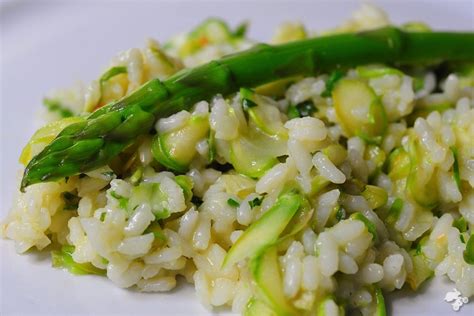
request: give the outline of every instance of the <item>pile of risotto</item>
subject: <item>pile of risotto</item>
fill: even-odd
[[[76,274],[95,274],[105,276],[118,286],[148,292],[168,291],[176,287],[178,275],[194,285],[198,298],[206,307],[227,306],[235,312],[250,315],[302,314],[341,315],[346,311],[360,311],[363,315],[384,314],[383,293],[409,287],[414,290],[434,275],[449,277],[464,296],[474,296],[474,82],[472,69],[440,69],[435,65],[397,69],[382,65],[369,65],[345,71],[281,81],[225,97],[217,95],[209,102],[198,102],[189,112],[185,110],[156,122],[155,131],[167,157],[155,160],[155,135],[144,136],[106,167],[55,182],[37,184],[18,194],[9,215],[0,227],[1,236],[14,240],[19,254],[34,248],[51,251],[53,266],[65,268]],[[253,42],[245,38],[245,25],[233,30],[220,20],[210,18],[191,32],[177,37],[162,45],[151,39],[144,49],[131,49],[118,55],[100,78],[88,86],[52,93],[45,101],[49,123],[35,134],[22,153],[20,160],[24,165],[66,126],[77,121],[77,117],[125,96],[151,78],[165,79],[184,67],[192,67],[229,53],[251,47]],[[271,42],[281,43],[324,34],[362,30],[389,25],[389,21],[384,13],[371,6],[363,6],[345,25],[323,33],[310,33],[299,23],[287,23],[279,27]],[[271,240],[274,244],[262,254],[248,258],[260,240]],[[421,22],[404,25],[407,29],[427,29]],[[286,207],[286,213],[277,218],[274,211]],[[275,235],[275,227],[285,224],[285,229]],[[383,137],[374,137],[375,132],[383,131]]]

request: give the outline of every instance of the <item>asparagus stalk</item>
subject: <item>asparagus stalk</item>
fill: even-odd
[[[241,87],[255,87],[273,81],[297,75],[308,75],[371,63],[410,64],[438,61],[474,61],[474,33],[432,32],[405,32],[393,27],[388,27],[366,32],[342,34],[297,41],[282,45],[275,46],[260,44],[251,49],[216,60],[195,68],[183,70],[164,81],[156,79],[151,80],[133,93],[92,113],[85,121],[68,126],[41,152],[31,160],[25,170],[21,185],[22,192],[27,186],[35,183],[54,180],[89,171],[106,164],[134,141],[138,136],[149,132],[157,118],[167,116],[184,109],[189,109],[195,102],[208,99],[218,93],[225,95],[236,92]]]

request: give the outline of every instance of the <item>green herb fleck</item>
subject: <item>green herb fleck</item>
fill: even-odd
[[[252,200],[248,202],[251,208],[253,208],[257,206],[260,206],[262,204],[263,198],[257,197]]]
[[[227,201],[227,203],[229,206],[234,207],[236,208],[240,206],[240,203],[234,199],[233,198],[229,198]]]
[[[126,209],[128,205],[129,199],[126,198],[121,196],[114,191],[111,191],[110,195],[114,198],[118,200],[119,202],[119,207],[123,209]]]
[[[106,216],[106,212],[102,212],[104,213],[101,213],[100,217],[100,221],[103,222],[105,221]]]
[[[336,218],[338,222],[346,218],[346,213],[345,209],[341,206],[340,205],[336,213]]]

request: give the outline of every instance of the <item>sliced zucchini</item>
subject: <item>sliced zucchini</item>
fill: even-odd
[[[301,205],[296,213],[288,224],[284,231],[282,233],[280,239],[281,240],[288,237],[294,236],[308,226],[309,221],[313,218],[314,208],[311,207],[311,205],[307,199],[302,198],[302,202]]]
[[[401,212],[404,203],[402,199],[398,198],[396,198],[392,204],[390,208],[387,216],[385,220],[386,223],[390,225],[394,225],[398,220],[400,216]]]
[[[410,250],[409,254],[412,259],[413,264],[413,268],[411,272],[407,276],[407,281],[410,286],[413,290],[417,290],[420,285],[428,279],[434,275],[434,271],[430,267],[428,260],[421,250],[421,244],[420,246],[420,250],[414,249]]]
[[[430,209],[436,206],[439,200],[436,177],[434,171],[430,171],[423,168],[421,162],[427,158],[417,139],[412,134],[410,137],[409,145],[410,171],[407,180],[407,188],[411,196],[419,205]]]
[[[72,255],[76,247],[68,245],[64,245],[60,250],[56,250],[51,252],[52,260],[52,266],[58,268],[63,268],[67,269],[71,273],[77,275],[83,275],[92,274],[104,276],[106,275],[106,270],[100,269],[96,267],[90,263],[78,263],[74,261]]]
[[[253,257],[265,248],[277,241],[279,236],[285,229],[299,208],[302,202],[302,198],[297,194],[292,192],[288,192],[280,196],[274,205],[259,219],[249,226],[227,253],[223,263],[223,267],[229,266],[239,261],[249,257]]]
[[[150,205],[153,213],[156,219],[161,219],[169,217],[170,211],[163,206],[164,202],[168,200],[169,197],[163,192],[160,189],[160,183],[141,183],[140,185],[133,187],[131,193],[130,197],[128,201],[128,208],[131,212],[143,203],[143,201],[147,201]]]
[[[209,132],[209,122],[207,116],[192,116],[182,128],[162,134],[158,134],[153,138],[152,147],[152,152],[155,159],[164,166],[172,170],[179,172],[186,172],[192,160],[195,156],[197,152],[196,148],[196,144],[207,136]]]
[[[277,316],[278,314],[276,313],[264,303],[256,298],[252,298],[247,304],[245,309],[243,313],[244,316]]]
[[[83,117],[67,117],[60,120],[52,122],[42,127],[35,132],[27,144],[23,149],[19,159],[20,163],[26,166],[33,156],[37,154],[42,150],[66,127],[72,124],[84,121]]]
[[[250,269],[258,290],[258,293],[264,302],[271,306],[277,315],[299,315],[298,311],[288,302],[284,294],[282,278],[279,265],[277,251],[277,247],[270,247],[250,261]]]
[[[175,177],[175,182],[180,186],[183,191],[184,196],[186,202],[190,202],[193,196],[193,194],[192,190],[194,186],[194,182],[190,176],[183,175],[179,175]]]
[[[364,190],[361,194],[367,201],[372,209],[375,209],[385,205],[386,204],[388,199],[388,195],[387,193],[383,188],[371,185],[367,185]]]
[[[338,166],[342,164],[345,160],[347,157],[347,150],[341,145],[337,143],[336,144],[332,144],[321,150],[331,161],[334,165]]]
[[[385,110],[378,97],[369,85],[363,81],[354,79],[342,79],[336,85],[333,91],[333,101],[337,117],[343,128],[347,136],[358,136],[370,143],[379,143],[386,131],[388,124]]]
[[[255,92],[246,88],[241,88],[240,92],[242,107],[248,114],[250,121],[254,123],[258,129],[271,136],[276,136],[285,139],[288,137],[287,132],[283,125],[283,123],[280,118],[280,111],[272,105],[266,104],[262,98],[255,94]]]
[[[392,151],[389,156],[388,161],[388,175],[392,181],[398,180],[402,179],[407,178],[410,172],[410,158],[407,152],[401,147],[399,147]]]

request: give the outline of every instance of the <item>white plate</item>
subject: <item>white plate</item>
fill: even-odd
[[[250,32],[252,38],[264,40],[270,37],[275,26],[284,20],[301,20],[312,29],[331,27],[347,18],[358,5],[358,1],[308,2],[285,1],[271,2],[256,1],[172,2],[130,1],[67,2],[32,1],[0,1],[1,62],[0,163],[0,193],[1,218],[6,215],[15,189],[15,178],[19,167],[17,160],[22,147],[34,130],[34,117],[40,106],[43,94],[54,88],[71,86],[77,79],[85,81],[96,78],[112,56],[119,51],[132,47],[142,47],[147,36],[163,41],[177,32],[188,30],[208,16],[221,16],[234,25],[243,20],[252,21]],[[105,278],[89,276],[77,277],[50,267],[49,255],[35,253],[19,256],[15,254],[12,243],[1,241],[0,246],[1,260],[0,315],[46,314],[51,315],[87,314],[196,315],[210,314],[198,303],[191,286],[181,285],[172,292],[164,294],[143,294],[117,288]],[[438,29],[474,29],[474,2],[468,0],[445,3],[438,1],[386,1],[378,3],[389,12],[392,19],[397,23],[413,20],[424,20]],[[448,315],[453,313],[450,305],[442,301],[445,293],[453,287],[446,279],[438,279],[425,286],[419,294],[396,294],[388,305],[394,315]],[[474,304],[467,304],[458,315],[474,315]]]

